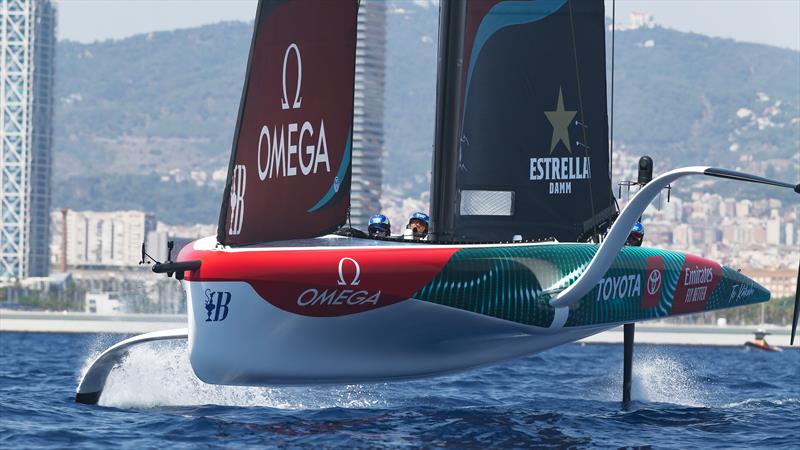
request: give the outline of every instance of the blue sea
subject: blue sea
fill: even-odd
[[[743,448],[800,449],[800,350],[771,353],[734,348],[656,346],[638,345],[635,355],[633,403],[628,410],[621,408],[622,346],[572,344],[511,362],[450,376],[400,383],[302,388],[252,388],[207,386],[193,376],[183,344],[157,343],[135,349],[121,367],[113,371],[99,406],[74,404],[74,392],[80,373],[95,355],[124,336],[15,333],[0,333],[0,448],[203,448],[303,447],[324,448],[382,447],[521,448]]]

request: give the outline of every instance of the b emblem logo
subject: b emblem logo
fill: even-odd
[[[349,284],[345,281],[344,270],[344,265],[346,261],[350,261],[354,265],[355,273],[353,278],[349,285],[354,286],[359,285],[360,281],[361,268],[359,264],[354,258],[344,257],[339,261],[338,266],[338,276],[339,274],[338,285],[344,286]]]
[[[227,318],[229,311],[229,306],[232,296],[230,292],[224,291],[213,291],[210,289],[206,289],[205,294],[206,298],[205,302],[205,306],[207,317],[206,322],[214,322],[223,321]],[[212,314],[214,314],[214,318],[212,320]]]
[[[246,169],[245,165],[235,165],[231,181],[230,201],[231,215],[229,233],[231,235],[239,235],[242,229],[244,212],[244,198],[246,186]]]

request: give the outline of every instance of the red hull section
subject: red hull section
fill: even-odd
[[[707,302],[722,277],[722,267],[716,262],[692,255],[687,254],[679,276],[670,314],[680,314],[704,311]]]
[[[400,302],[409,298],[434,278],[458,249],[437,247],[413,248],[397,248],[390,252],[378,248],[328,249],[290,249],[234,252],[194,250],[190,244],[181,251],[179,260],[202,260],[202,268],[195,272],[187,272],[187,281],[245,281],[265,300],[280,309],[301,315],[327,317],[358,313]]]
[[[781,348],[768,344],[765,342],[751,341],[747,341],[744,346],[758,349],[769,352],[781,352],[782,350]]]

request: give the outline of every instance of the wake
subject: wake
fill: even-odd
[[[336,408],[368,408],[385,406],[386,402],[377,389],[359,385],[311,387],[292,387],[272,388],[210,385],[199,380],[193,372],[189,361],[186,343],[147,343],[132,349],[120,366],[115,368],[109,376],[99,404],[105,406],[124,408],[146,408],[170,406],[217,405],[223,406],[264,407],[294,410]],[[100,351],[93,351],[84,364],[83,373],[87,370],[92,361],[99,355]]]

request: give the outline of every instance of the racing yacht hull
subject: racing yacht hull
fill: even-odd
[[[199,240],[185,247],[178,260],[201,260],[201,269],[187,273],[183,284],[188,296],[190,361],[196,374],[203,382],[231,385],[290,385],[367,382],[425,377],[468,369],[546,350],[625,323],[759,302],[769,300],[769,292],[738,272],[701,258],[676,252],[641,248],[625,248],[597,287],[572,307],[553,308],[548,301],[572,282],[596,251],[596,244],[551,244],[431,245],[333,237],[315,239],[316,246],[288,241],[268,247],[217,248],[213,238]]]

